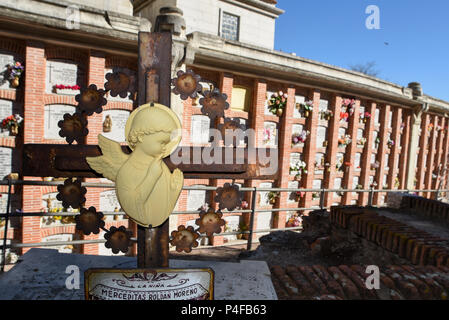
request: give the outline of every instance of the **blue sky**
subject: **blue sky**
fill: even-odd
[[[276,21],[275,49],[290,53],[294,52],[299,56],[346,68],[353,64],[365,63],[374,60],[379,73],[378,77],[403,86],[415,81],[420,82],[426,94],[449,101],[449,0],[374,0],[370,1],[360,0],[317,0],[313,1],[295,0],[278,0],[277,7],[287,11]],[[368,5],[377,5],[380,10],[380,30],[370,30],[365,27],[365,21],[369,15],[364,12]]]

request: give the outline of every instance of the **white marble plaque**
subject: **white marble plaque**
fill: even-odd
[[[374,181],[374,176],[369,176],[369,185],[371,186]]]
[[[241,118],[236,118],[233,120],[238,120],[240,124],[243,131],[246,131],[247,129],[247,119]],[[244,146],[245,144],[245,137],[243,137],[243,138],[239,140],[239,145],[237,146]]]
[[[341,188],[342,180],[341,178],[335,178],[334,180],[334,184],[333,189],[339,189]],[[337,193],[334,193],[335,196],[338,196]]]
[[[126,122],[130,114],[130,112],[126,110],[107,110],[102,112],[102,117],[103,115],[102,121],[105,121],[107,115],[109,115],[112,123],[111,130],[110,132],[102,132],[102,135],[112,140],[119,142],[125,142],[125,128]]]
[[[320,99],[319,107],[319,111],[324,111],[328,110],[328,100]]]
[[[46,65],[46,93],[52,93],[55,85],[60,85],[73,86],[77,84],[78,70],[78,64],[71,62],[67,62],[52,60],[47,60]]]
[[[321,189],[322,184],[322,180],[313,180],[312,188],[315,189]]]
[[[266,94],[266,98],[264,107],[264,111],[265,115],[272,115],[274,114],[270,111],[269,106],[270,105],[269,102],[271,98],[271,96],[275,93],[271,91],[267,91]]]
[[[44,139],[64,140],[64,138],[59,136],[60,127],[58,127],[58,122],[63,119],[64,114],[67,113],[73,114],[76,110],[76,106],[68,105],[53,104],[51,105],[45,105],[44,110]]]
[[[10,65],[14,64],[15,60],[14,55],[11,53],[4,52],[0,52],[0,89],[9,89],[10,87],[9,80],[5,75],[6,70],[8,69],[7,66]]]
[[[43,237],[42,242],[53,242],[68,241],[72,241],[73,239],[73,234],[55,234],[57,235],[52,235],[44,238]],[[44,248],[51,249],[57,249],[59,252],[64,253],[72,253],[73,250],[71,245],[65,244],[67,245],[51,246],[47,246]]]
[[[389,168],[389,154],[385,154],[384,163],[384,167],[387,171]]]
[[[315,156],[316,167],[320,167],[324,166],[325,161],[324,160],[324,154],[322,153],[316,153]]]
[[[364,130],[362,129],[358,129],[357,132],[357,140],[358,140],[362,139],[364,134]]]
[[[116,194],[115,190],[107,190],[100,193],[100,211],[109,212],[107,211],[112,212],[116,210],[114,209],[120,209],[121,207],[116,196]]]
[[[8,100],[0,99],[0,121],[13,114],[13,102],[10,100]],[[7,129],[1,129],[0,134],[2,136],[8,136],[9,134],[9,130]]]
[[[387,184],[387,177],[389,176],[385,175],[383,177],[383,183],[382,187],[386,186]]]
[[[260,192],[259,193],[259,205],[262,206],[270,206],[268,196],[269,191],[262,191]],[[268,182],[262,182],[264,183],[260,183],[259,187],[262,188],[272,188],[272,183]]]
[[[379,125],[379,119],[380,111],[377,107],[375,111],[375,125]]]
[[[356,189],[358,184],[359,184],[359,177],[355,176],[357,177],[353,177],[352,185],[352,189]],[[358,194],[357,192],[353,192],[352,194],[353,196],[357,196]]]
[[[392,123],[393,111],[389,111],[388,120],[388,128],[392,128]]]
[[[371,156],[370,163],[373,164],[376,162],[376,154],[371,154]]]
[[[4,214],[5,213],[7,212],[7,206],[8,194],[6,193],[0,193],[0,213]]]
[[[269,147],[273,147],[277,145],[277,124],[273,122],[264,122],[264,129],[262,141],[263,141],[263,146]]]
[[[190,211],[198,210],[201,207],[206,203],[206,190],[188,190],[187,206],[187,210]]]
[[[240,216],[235,215],[233,216],[227,216],[222,218],[226,221],[227,230],[224,232],[235,232],[239,230]],[[237,236],[235,235],[228,235],[223,237],[227,238],[225,239],[232,240],[237,240]]]
[[[360,114],[361,116],[364,115],[365,111],[365,106],[360,105],[359,110],[360,110]]]
[[[320,147],[324,147],[323,143],[324,143],[325,140],[326,142],[327,128],[322,126],[318,126],[317,129],[317,147],[322,148]]]
[[[294,166],[299,162],[301,161],[301,154],[299,153],[291,153],[290,156],[290,166]]]
[[[340,127],[338,131],[338,134],[339,138],[344,138],[346,134],[346,128]]]
[[[378,135],[378,131],[373,131],[373,148],[376,148],[376,139]]]
[[[296,95],[295,98],[295,104],[293,116],[295,118],[301,118],[301,116],[300,112],[296,106],[296,104],[300,103],[304,103],[305,102],[305,98],[304,96]]]
[[[337,163],[343,163],[344,158],[344,154],[342,153],[337,153],[336,156]]]
[[[259,212],[258,211],[257,216],[256,230],[259,230],[270,229],[272,224],[272,213],[270,212]],[[258,233],[259,238],[262,235],[267,234],[265,233]]]
[[[0,147],[0,179],[2,179],[6,176],[10,174],[12,170],[12,149],[10,148],[4,147]]]
[[[300,134],[303,130],[303,125],[299,124],[293,124],[292,127],[292,134],[296,134],[294,133]]]
[[[207,144],[209,141],[209,135],[210,121],[209,117],[201,115],[193,115],[191,119],[191,139],[192,143],[197,144]]]
[[[293,188],[298,189],[299,187],[299,181],[289,181],[288,184],[288,188]],[[295,193],[297,192],[291,192],[290,191],[289,196],[287,200],[287,203],[294,203],[295,201]]]
[[[356,153],[355,156],[354,163],[354,167],[356,170],[359,169],[361,161],[361,155],[363,154],[359,153]]]

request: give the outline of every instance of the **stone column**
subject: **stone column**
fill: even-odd
[[[417,164],[416,161],[416,155],[419,143],[419,132],[421,125],[421,118],[424,111],[428,109],[427,102],[420,107],[414,110],[412,114],[411,123],[411,128],[410,135],[408,143],[409,147],[408,150],[407,167],[407,171],[406,188],[412,190],[410,189],[414,189],[414,182],[416,171]],[[422,134],[426,134],[423,131]]]

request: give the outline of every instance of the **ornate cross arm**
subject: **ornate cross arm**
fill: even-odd
[[[269,167],[260,162],[257,157],[255,161],[251,161],[248,157],[248,149],[241,149],[230,147],[219,148],[221,152],[221,161],[216,161],[220,163],[205,164],[201,159],[201,163],[195,164],[195,155],[201,155],[205,152],[210,153],[203,147],[179,147],[174,153],[182,163],[174,164],[169,156],[163,160],[171,171],[177,168],[184,172],[185,178],[238,179],[277,179],[277,170]],[[23,176],[30,176],[71,177],[97,178],[101,176],[91,169],[86,161],[86,157],[94,157],[102,155],[100,149],[95,145],[76,145],[44,144],[24,144],[23,155]],[[268,158],[270,158],[271,149],[266,149],[260,150],[256,149],[255,154],[262,152]],[[232,156],[232,163],[227,165],[224,158],[227,154]],[[121,146],[124,153],[129,153],[129,149],[125,146]],[[188,156],[182,158],[185,151]],[[211,157],[215,154],[210,151]]]

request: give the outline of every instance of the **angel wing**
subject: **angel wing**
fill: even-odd
[[[120,168],[129,157],[130,156],[123,152],[119,143],[107,138],[102,135],[98,135],[98,142],[100,147],[103,154],[102,156],[94,157],[85,157],[88,163],[92,169],[101,174],[106,178],[110,180],[115,181],[117,175]]]

